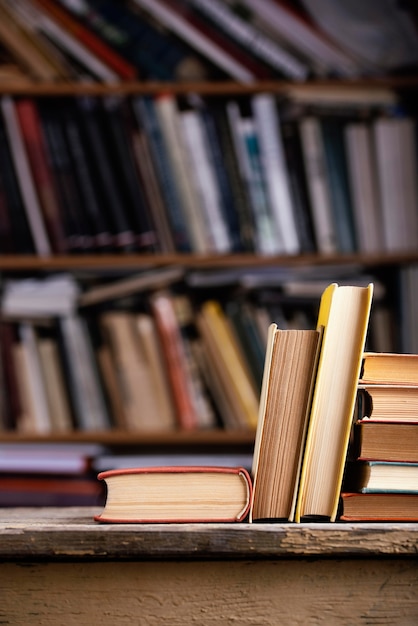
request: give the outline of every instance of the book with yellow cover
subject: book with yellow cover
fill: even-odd
[[[323,329],[323,335],[306,441],[297,501],[295,521],[308,517],[323,517],[335,521],[337,512],[346,456],[356,399],[358,383],[368,326],[373,292],[373,284],[364,287],[356,286],[340,286],[334,283],[327,287],[322,294],[316,328]]]

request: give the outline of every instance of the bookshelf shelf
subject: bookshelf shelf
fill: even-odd
[[[203,95],[243,95],[264,92],[284,94],[296,85],[300,89],[308,92],[313,89],[323,88],[354,89],[363,88],[369,90],[386,88],[401,89],[413,89],[418,88],[418,76],[397,76],[391,77],[383,76],[379,77],[344,79],[332,80],[318,79],[300,83],[292,81],[280,80],[259,81],[248,83],[240,83],[235,81],[171,82],[148,81],[120,82],[111,84],[93,83],[89,84],[72,82],[45,82],[39,83],[28,81],[13,83],[3,82],[0,86],[0,94],[25,95],[39,97],[86,95],[99,96],[114,95],[153,94],[167,92],[178,95],[196,92]]]
[[[292,256],[267,256],[248,254],[209,255],[205,254],[139,254],[73,255],[59,255],[48,257],[43,257],[27,255],[0,255],[0,271],[14,272],[27,271],[87,270],[116,269],[143,269],[170,266],[178,266],[203,269],[207,268],[276,267],[322,266],[359,264],[364,267],[389,266],[400,266],[418,262],[418,252],[407,252],[388,254],[311,254]]]

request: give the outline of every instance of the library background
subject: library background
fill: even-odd
[[[136,466],[190,464],[251,467],[268,328],[273,321],[281,328],[315,328],[321,294],[329,283],[375,286],[366,348],[370,351],[418,354],[418,200],[417,169],[418,15],[414,2],[334,2],[330,0],[125,0],[1,0],[0,7],[0,233],[1,309],[0,334],[0,507],[104,504],[104,485],[95,478],[101,470]]]

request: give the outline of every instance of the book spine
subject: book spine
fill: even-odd
[[[47,148],[38,111],[34,100],[26,98],[19,100],[16,104],[16,111],[36,187],[47,232],[55,253],[65,253],[68,248],[63,226],[62,210],[57,195],[50,169]]]
[[[297,80],[302,80],[306,79],[309,73],[309,67],[297,59],[295,56],[288,52],[272,39],[258,30],[249,22],[244,20],[227,5],[218,0],[191,0],[192,4],[211,20],[243,46],[251,49],[252,53],[281,73]]]
[[[1,99],[1,108],[4,120],[15,171],[18,181],[28,221],[37,252],[41,256],[49,256],[51,253],[51,246],[47,233],[33,179],[30,168],[29,162],[20,128],[15,105],[11,97],[4,95]]]

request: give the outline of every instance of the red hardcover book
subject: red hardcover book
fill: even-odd
[[[160,340],[167,369],[167,373],[170,384],[178,422],[179,426],[184,429],[193,429],[197,427],[198,420],[194,404],[192,399],[191,382],[188,377],[186,355],[180,328],[170,294],[166,292],[157,292],[151,298],[150,302]]]
[[[121,56],[86,27],[77,21],[65,8],[60,6],[53,0],[36,0],[36,3],[54,20],[61,26],[74,36],[87,48],[119,76],[122,80],[135,80],[138,76],[137,69]]]
[[[16,110],[31,169],[39,198],[46,227],[50,240],[55,252],[65,253],[68,248],[58,199],[56,193],[55,184],[50,170],[49,163],[48,149],[45,140],[38,111],[34,100],[27,98],[16,101]]]
[[[183,466],[166,466],[168,467],[136,468],[104,471],[98,475],[99,480],[105,480],[107,487],[107,496],[103,511],[95,517],[95,521],[117,523],[186,523],[209,522],[239,522],[245,519],[249,511],[252,493],[252,483],[248,472],[242,467]]]

